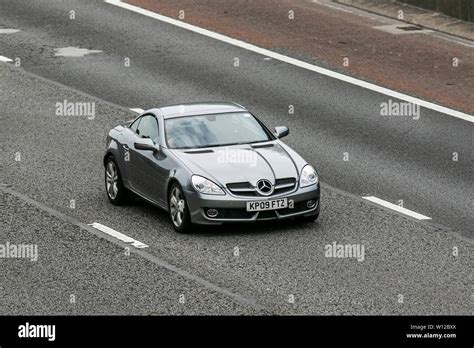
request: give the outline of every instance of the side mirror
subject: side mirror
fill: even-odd
[[[289,133],[289,128],[285,126],[277,126],[279,127],[275,127],[275,136],[278,138],[282,138],[288,135]]]
[[[140,138],[139,140],[135,141],[134,145],[135,149],[142,150],[147,150],[155,152],[159,152],[159,145],[155,145],[151,138]]]

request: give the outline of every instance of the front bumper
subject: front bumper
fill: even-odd
[[[194,191],[185,190],[185,194],[192,222],[198,224],[216,225],[228,222],[252,222],[266,220],[276,220],[296,217],[301,216],[310,216],[319,214],[320,202],[320,187],[318,182],[318,184],[298,189],[292,192],[268,197],[241,197],[233,195],[228,192],[224,195],[206,195],[198,193]],[[288,198],[289,207],[281,209],[257,212],[246,212],[246,203],[252,201],[273,200],[280,198]],[[206,215],[206,211],[211,208],[218,211],[218,215],[213,218]],[[316,203],[314,207],[308,208],[307,202],[313,199]]]

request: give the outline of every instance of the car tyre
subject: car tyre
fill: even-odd
[[[105,162],[105,187],[108,199],[112,204],[117,205],[123,205],[129,202],[132,198],[131,193],[124,187],[120,171],[118,166],[113,156],[109,156]]]
[[[169,190],[168,199],[169,210],[171,221],[175,230],[179,233],[190,233],[192,224],[191,222],[190,215],[184,192],[180,185],[176,182],[174,182]]]

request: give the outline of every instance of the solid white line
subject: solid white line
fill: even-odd
[[[12,62],[13,60],[7,57],[3,56],[0,55],[0,61],[3,62]]]
[[[368,196],[366,197],[361,197],[363,198],[370,201],[396,211],[412,217],[419,220],[430,220],[431,218],[404,208],[392,203],[383,200],[373,196]]]
[[[437,32],[432,32],[432,35],[437,37],[437,38],[445,40],[450,42],[455,43],[468,47],[473,48],[474,46],[474,45],[468,44],[461,41],[448,38],[436,33]]]
[[[168,17],[159,14],[136,6],[121,2],[120,0],[104,0],[105,2],[137,13],[159,20],[202,35],[210,37],[247,50],[273,58],[281,61],[296,66],[349,83],[401,100],[416,104],[426,108],[458,118],[470,122],[474,122],[474,116],[429,102],[367,82],[327,69],[317,66],[267,50],[245,42],[220,34]]]
[[[144,112],[144,110],[139,108],[130,108],[131,111],[135,112],[140,114]]]
[[[350,13],[354,13],[354,11],[346,9],[332,5],[326,3],[322,3],[317,0],[312,0],[312,2],[317,3],[315,4],[321,5],[337,10]]]
[[[148,247],[149,246],[145,244],[132,238],[113,229],[107,226],[95,222],[91,224],[89,224],[89,225],[119,240],[130,244],[136,248],[140,248],[139,249]]]

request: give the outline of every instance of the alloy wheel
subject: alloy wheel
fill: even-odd
[[[118,193],[118,172],[115,164],[112,160],[107,163],[106,172],[106,187],[107,193],[112,200],[116,198]]]
[[[184,198],[181,191],[178,187],[174,187],[171,193],[170,202],[170,210],[171,216],[173,223],[176,227],[180,227],[183,221],[184,215],[185,203]]]

